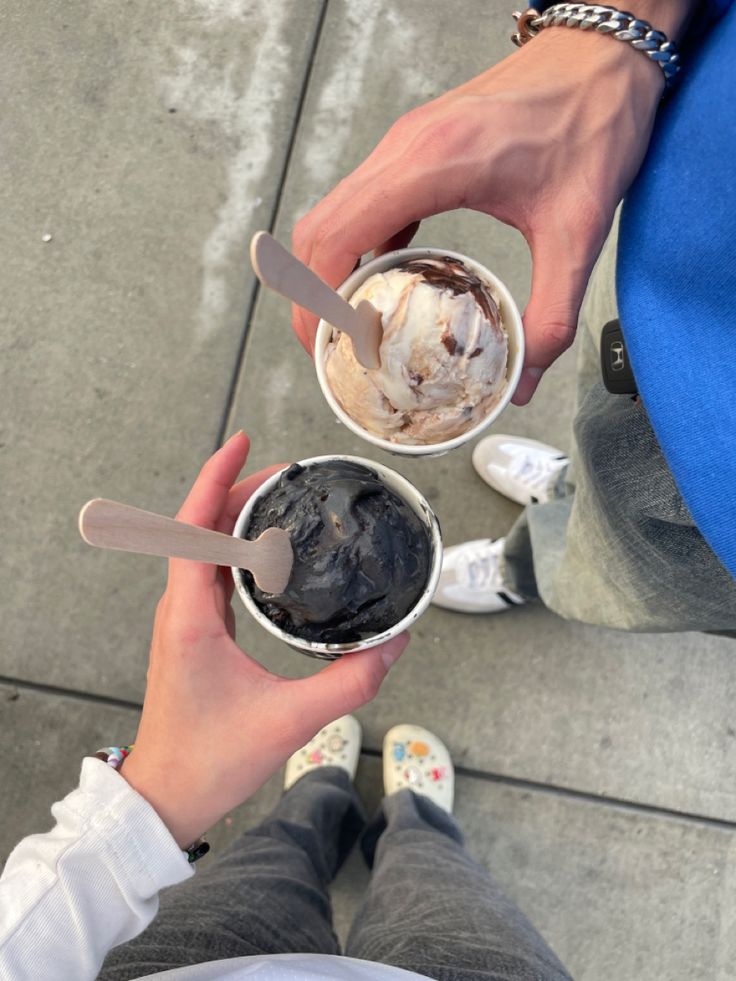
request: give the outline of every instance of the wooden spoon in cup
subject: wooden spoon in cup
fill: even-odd
[[[173,558],[183,558],[201,562],[248,569],[260,589],[267,593],[279,594],[287,587],[293,564],[293,552],[288,532],[278,528],[268,528],[253,542],[206,529],[110,500],[94,499],[85,504],[79,515],[79,529],[84,541],[93,546]]]
[[[369,301],[363,300],[354,308],[310,269],[286,249],[267,232],[259,230],[251,240],[250,255],[254,271],[262,283],[321,318],[334,327],[350,336],[356,358],[365,368],[373,370],[381,366],[379,350],[383,334],[381,314]]]

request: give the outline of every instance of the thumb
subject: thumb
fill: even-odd
[[[512,401],[517,405],[525,405],[530,401],[544,372],[573,342],[580,308],[588,280],[598,252],[586,256],[582,261],[572,260],[569,244],[550,239],[532,245],[532,258],[533,266],[531,295],[523,316],[526,350],[522,374]]]
[[[304,716],[308,716],[316,729],[341,716],[350,713],[373,699],[392,665],[402,654],[409,642],[409,632],[404,632],[398,636],[377,647],[347,654],[316,674],[296,682],[293,691],[297,699],[296,709],[301,709]]]

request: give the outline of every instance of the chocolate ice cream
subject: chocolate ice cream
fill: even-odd
[[[294,565],[287,588],[281,595],[266,594],[257,587],[247,570],[243,574],[254,600],[268,618],[287,633],[306,640],[324,643],[343,643],[361,640],[394,626],[413,608],[426,586],[430,570],[431,548],[429,533],[416,513],[368,467],[347,460],[333,460],[304,467],[296,463],[283,472],[276,486],[256,503],[244,537],[255,540],[268,526],[288,529],[294,552]]]

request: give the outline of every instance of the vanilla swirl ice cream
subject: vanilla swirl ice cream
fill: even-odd
[[[500,398],[506,385],[508,339],[501,320],[498,303],[489,286],[457,258],[416,258],[371,277],[349,298],[354,307],[364,298],[381,311],[384,332],[380,350],[381,367],[368,371],[356,360],[349,336],[336,333],[326,352],[325,370],[330,388],[344,411],[366,431],[399,444],[432,444],[454,438],[482,422]]]

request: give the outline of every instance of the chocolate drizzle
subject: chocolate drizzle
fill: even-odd
[[[442,259],[415,259],[409,260],[397,267],[410,273],[420,274],[427,283],[439,289],[448,290],[456,296],[470,292],[485,316],[492,323],[498,323],[499,319],[498,307],[488,286],[461,261],[445,255]],[[454,355],[455,351],[450,351],[448,346],[449,353]],[[446,348],[448,342],[443,338]]]

